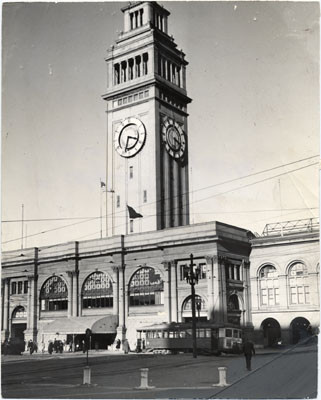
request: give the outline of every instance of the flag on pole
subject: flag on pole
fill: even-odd
[[[139,213],[138,213],[131,207],[127,205],[129,216],[130,219],[140,218],[144,217]]]
[[[101,188],[106,187],[106,184],[102,181],[100,181],[100,184]]]

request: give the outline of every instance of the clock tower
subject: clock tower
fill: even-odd
[[[168,33],[168,19],[170,12],[155,2],[134,2],[121,9],[124,15],[124,31],[120,33],[116,42],[108,51],[106,59],[107,67],[107,90],[103,97],[107,104],[107,142],[106,207],[108,236],[136,232],[142,232],[180,226],[189,224],[188,143],[187,106],[191,101],[186,92],[186,65],[185,54],[178,48],[173,38]]]

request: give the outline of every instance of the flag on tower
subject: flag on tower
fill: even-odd
[[[101,188],[106,187],[106,184],[102,181],[100,181],[100,184]]]
[[[138,213],[131,207],[127,205],[129,216],[130,219],[140,218],[144,217],[139,213]]]

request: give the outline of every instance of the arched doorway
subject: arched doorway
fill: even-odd
[[[290,325],[292,334],[292,343],[295,344],[299,342],[301,340],[307,337],[312,335],[312,328],[310,323],[306,318],[302,317],[297,317],[292,321]]]
[[[11,324],[11,341],[14,343],[19,343],[23,344],[24,342],[24,332],[27,328],[27,314],[25,309],[23,306],[19,306],[14,309],[12,313]]]
[[[276,345],[281,339],[281,329],[279,324],[278,321],[272,318],[268,318],[263,321],[261,325],[261,329],[263,330],[264,338],[264,346],[266,346],[270,347]]]

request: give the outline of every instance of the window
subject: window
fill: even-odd
[[[23,319],[27,318],[27,314],[25,308],[23,306],[19,306],[15,308],[12,314],[12,319]]]
[[[135,77],[137,78],[141,76],[141,56],[137,56],[136,58],[135,56]]]
[[[47,280],[44,284],[41,289],[40,295],[41,311],[51,311],[66,310],[68,307],[68,292],[67,287],[65,283],[61,278],[57,276],[53,276]]]
[[[259,286],[260,290],[261,306],[274,306],[279,304],[279,283],[278,278],[277,271],[273,265],[267,265],[260,269],[259,276]]]
[[[23,283],[24,282],[20,281],[18,283],[18,294],[22,294],[23,288]]]
[[[149,267],[145,267],[138,270],[132,277],[129,284],[129,306],[144,306],[159,305],[163,304],[163,281],[161,277],[160,273],[153,268]]]
[[[133,166],[130,166],[129,169],[129,178],[132,179],[133,177]]]
[[[308,278],[307,267],[302,263],[294,263],[289,270],[288,278],[290,289],[290,304],[310,304]]]
[[[120,206],[120,197],[121,196],[117,195],[116,200],[116,207],[119,208]]]
[[[24,293],[28,293],[28,281],[24,281]]]
[[[114,84],[116,85],[120,83],[120,68],[119,64],[115,64],[114,67]]]
[[[147,201],[147,190],[144,190],[143,193],[143,202],[146,203]]]
[[[129,222],[130,222],[130,233],[133,233],[134,231],[134,222],[132,218]]]
[[[16,294],[17,292],[17,282],[12,282],[11,285],[11,294]]]
[[[92,274],[85,280],[82,291],[82,301],[83,307],[88,309],[93,308],[113,308],[113,291],[112,282],[108,275],[99,271]]]
[[[143,75],[147,75],[148,73],[148,53],[144,53],[143,56]]]
[[[205,279],[206,277],[206,271],[207,267],[206,263],[199,263],[199,267],[200,273],[199,279]]]

